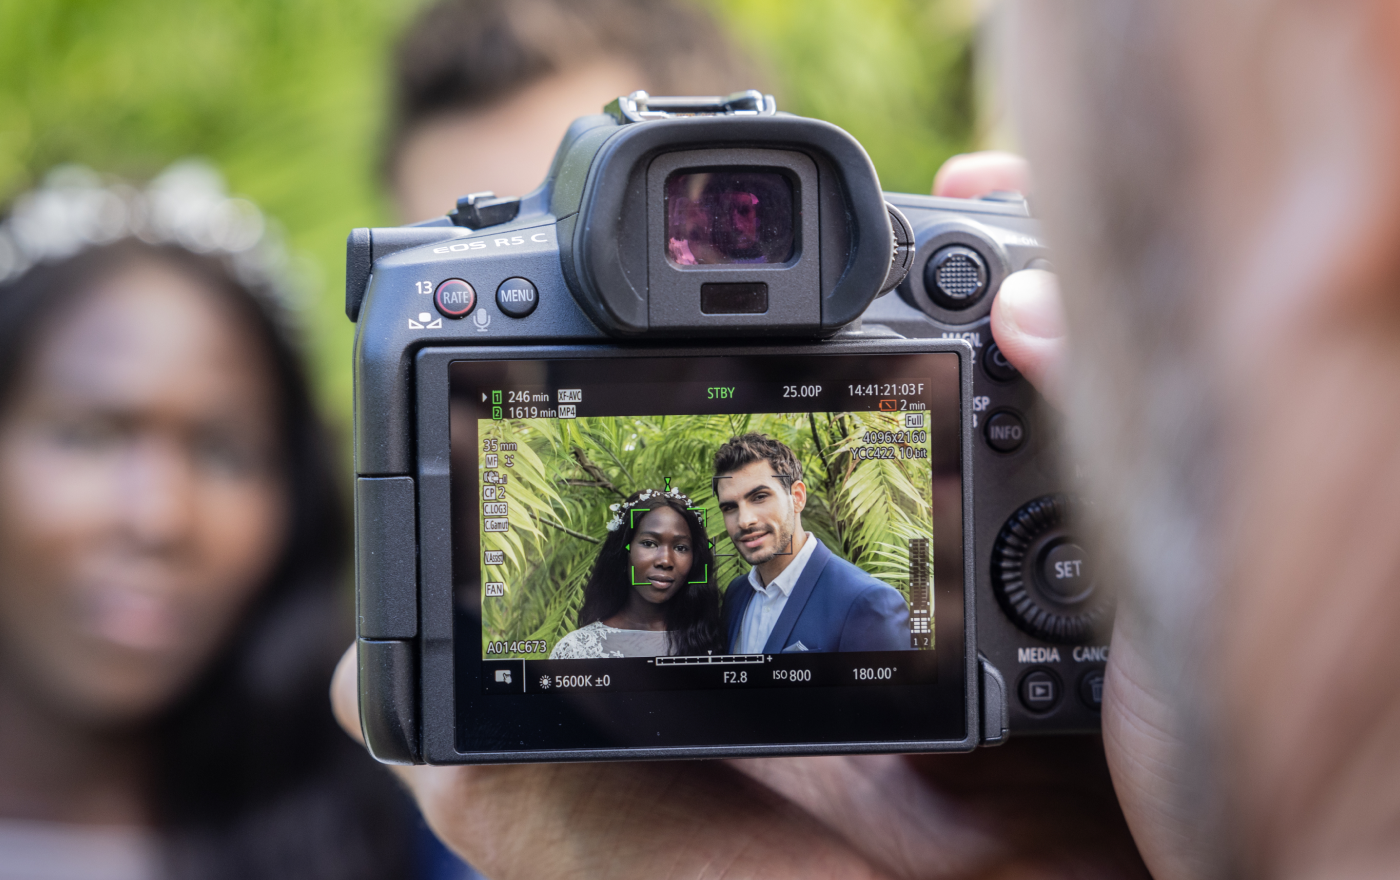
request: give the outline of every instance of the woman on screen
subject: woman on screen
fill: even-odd
[[[579,616],[579,628],[566,635],[555,647],[549,659],[580,659],[693,655],[725,651],[719,621],[720,600],[708,538],[690,499],[679,491],[650,489],[636,493],[613,507],[615,514],[584,591],[584,600]]]

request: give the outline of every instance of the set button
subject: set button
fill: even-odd
[[[1041,579],[1048,593],[1054,598],[1066,603],[1074,603],[1087,598],[1094,585],[1088,557],[1083,548],[1071,540],[1051,544],[1043,553],[1040,566]]]

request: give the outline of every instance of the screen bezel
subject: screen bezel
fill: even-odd
[[[415,376],[419,557],[419,670],[423,757],[430,763],[511,763],[525,761],[554,761],[895,752],[964,751],[978,744],[980,711],[977,678],[972,506],[971,347],[962,340],[890,340],[874,342],[749,347],[626,348],[617,346],[464,347],[423,349],[415,356]],[[468,650],[480,658],[479,634],[461,647],[454,642],[454,591],[451,498],[449,367],[454,361],[661,357],[712,357],[718,354],[799,356],[932,353],[953,352],[959,357],[963,569],[962,610],[962,646],[963,736],[936,740],[888,740],[875,737],[838,742],[570,749],[527,749],[504,751],[459,751],[456,739],[457,698],[455,650]],[[627,696],[664,710],[686,692],[638,692]],[[538,699],[542,698],[495,696],[492,700]]]

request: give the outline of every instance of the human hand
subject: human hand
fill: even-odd
[[[1141,653],[1141,639],[1133,637],[1142,622],[1134,620],[1130,606],[1121,605],[1111,641],[1102,711],[1105,752],[1121,807],[1146,862],[1158,880],[1195,876],[1199,858],[1187,829],[1191,827],[1173,805],[1186,802],[1177,790],[1185,778],[1186,759],[1177,730],[1179,723]],[[1063,377],[1068,352],[1063,306],[1056,276],[1048,271],[1025,270],[1011,274],[1003,283],[991,311],[991,334],[1008,361],[1056,407],[1065,407]],[[935,177],[934,195],[971,198],[998,190],[1031,193],[1029,169],[1024,159],[1008,153],[983,152],[952,157]]]
[[[1006,746],[965,755],[820,757],[714,761],[392,768],[408,787],[438,837],[485,874],[498,880],[603,876],[611,878],[771,877],[832,878],[1123,878],[1146,877],[1115,803],[1099,740],[1087,737],[1014,740]],[[355,650],[350,649],[338,667],[331,694],[337,717],[350,735],[359,739]]]
[[[1048,399],[1057,406],[1063,405],[1062,371],[1066,353],[1063,306],[1056,278],[1050,271],[1022,270],[1011,275],[1002,283],[991,310],[991,332],[1004,356]],[[935,178],[932,194],[952,198],[975,198],[996,191],[1012,191],[1029,195],[1031,186],[1029,167],[1023,158],[1010,153],[986,151],[955,156],[943,164]]]

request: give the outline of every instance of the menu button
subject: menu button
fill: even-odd
[[[539,295],[536,286],[529,280],[517,276],[503,281],[496,291],[496,303],[501,312],[512,318],[523,318],[532,313],[538,304]]]

